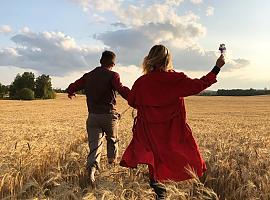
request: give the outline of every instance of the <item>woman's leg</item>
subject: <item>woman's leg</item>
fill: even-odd
[[[149,177],[150,181],[155,179],[154,176],[154,171],[152,165],[148,165],[149,175]]]
[[[165,200],[166,198],[166,189],[164,185],[155,180],[154,175],[154,170],[152,166],[150,165],[148,165],[149,175],[150,183],[150,187],[153,188],[156,194],[156,199],[159,200]]]

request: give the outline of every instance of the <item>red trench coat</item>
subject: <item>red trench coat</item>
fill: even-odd
[[[120,165],[125,167],[136,168],[138,164],[147,164],[151,166],[153,170],[153,178],[159,181],[164,181],[168,180],[179,181],[185,180],[191,178],[185,168],[189,166],[196,172],[198,176],[202,176],[206,168],[205,162],[200,154],[198,146],[192,135],[192,131],[186,121],[186,114],[184,101],[184,97],[196,94],[202,91],[216,82],[216,76],[212,71],[200,79],[192,79],[188,77],[183,73],[171,72],[160,72],[156,71],[149,74],[141,76],[134,84],[128,98],[129,105],[137,109],[137,117],[134,121],[133,132],[133,137],[129,145],[123,155]]]

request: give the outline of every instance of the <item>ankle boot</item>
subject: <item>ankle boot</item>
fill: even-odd
[[[158,182],[154,180],[150,180],[150,188],[151,186],[154,190],[156,194],[156,200],[166,200],[166,189],[164,185],[159,183]]]

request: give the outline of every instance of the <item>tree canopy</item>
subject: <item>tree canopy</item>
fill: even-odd
[[[35,85],[35,77],[34,73],[30,72],[24,72],[22,75],[18,74],[17,75],[11,85],[10,88],[9,94],[10,98],[15,99],[19,99],[19,95],[20,91],[24,88],[27,88],[33,91],[34,91]]]
[[[55,98],[55,93],[52,88],[51,79],[49,75],[42,74],[35,79],[35,77],[34,73],[30,72],[24,72],[22,75],[18,74],[17,75],[14,80],[11,84],[9,88],[9,95],[10,99],[26,99],[25,96],[32,96],[28,98],[27,99],[31,100],[36,98],[47,99]],[[0,97],[5,95],[4,94],[3,90],[4,92],[3,86],[1,86],[0,91]],[[34,98],[31,97],[34,96]]]
[[[52,88],[51,79],[49,76],[49,75],[42,74],[41,76],[37,77],[35,84],[35,97],[38,98],[49,99],[53,97],[54,92]]]
[[[2,98],[7,94],[8,94],[9,87],[1,84],[0,82],[0,98]]]

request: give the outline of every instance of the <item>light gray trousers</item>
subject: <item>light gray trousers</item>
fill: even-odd
[[[90,151],[88,156],[87,159],[87,169],[89,169],[94,166],[98,169],[100,168],[100,162],[102,149],[104,141],[104,137],[106,138],[107,142],[107,158],[110,159],[116,159],[118,155],[118,127],[120,115],[116,113],[117,114],[95,114],[89,113],[88,120],[87,118],[86,124],[88,136],[88,142]]]

